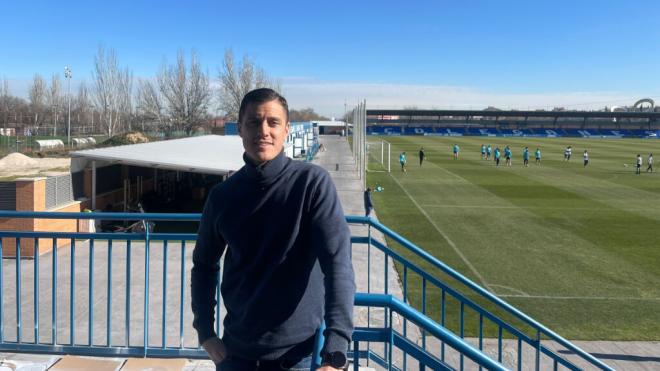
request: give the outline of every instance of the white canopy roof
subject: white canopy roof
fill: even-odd
[[[238,136],[228,136],[208,135],[202,136],[146,143],[76,151],[71,153],[72,158],[71,171],[76,172],[85,168],[90,161],[98,161],[97,166],[101,166],[109,164],[121,164],[154,168],[220,175],[236,171],[244,165],[242,139]]]

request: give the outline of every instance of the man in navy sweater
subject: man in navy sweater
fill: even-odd
[[[245,166],[210,192],[199,227],[197,243],[194,251],[191,281],[193,321],[200,343],[220,370],[309,369],[315,335],[322,321],[326,321],[325,342],[322,351],[322,370],[329,371],[345,367],[347,350],[353,329],[354,272],[351,264],[350,234],[335,188],[328,173],[318,166],[289,159],[283,152],[284,141],[289,132],[288,107],[286,100],[272,89],[258,89],[250,92],[244,97],[239,110],[238,130],[243,142]],[[227,310],[223,338],[219,339],[213,328],[215,299],[220,257],[225,253],[221,293]]]

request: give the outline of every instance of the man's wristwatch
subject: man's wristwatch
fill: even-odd
[[[328,365],[334,368],[339,369],[346,369],[348,365],[348,360],[345,353],[337,351],[335,352],[330,352],[322,354],[322,365]]]

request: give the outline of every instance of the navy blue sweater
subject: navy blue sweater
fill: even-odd
[[[351,260],[350,233],[334,186],[328,173],[316,165],[293,161],[281,153],[274,160],[256,167],[244,156],[246,165],[212,190],[207,200],[200,225],[196,247],[193,253],[192,292],[193,325],[197,331],[200,343],[216,335],[213,329],[215,298],[220,257],[226,249],[221,287],[221,293],[226,309],[223,340],[230,354],[253,360],[272,360],[289,353],[295,345],[309,341],[325,317],[326,324],[324,352],[346,351],[353,331],[354,273]]]

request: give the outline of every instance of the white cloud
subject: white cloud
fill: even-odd
[[[514,93],[503,93],[458,86],[443,86],[379,83],[303,80],[299,78],[287,79],[282,80],[283,92],[292,108],[313,107],[319,114],[338,117],[343,114],[345,102],[350,110],[361,99],[366,99],[368,108],[390,108],[394,109],[413,106],[423,109],[481,109],[492,106],[504,109],[551,109],[555,107],[562,107],[581,110],[600,109],[606,106],[619,105],[631,105],[643,96],[633,96],[625,93],[600,91],[588,92]]]

